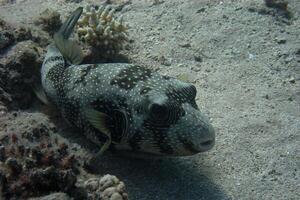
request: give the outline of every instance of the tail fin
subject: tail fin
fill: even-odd
[[[75,41],[69,40],[69,38],[84,8],[80,7],[79,7],[71,14],[63,24],[57,33],[54,34],[54,41],[56,46],[59,50],[65,59],[71,63],[72,64],[80,64],[83,58],[81,49],[80,48]]]
[[[62,39],[68,39],[72,32],[77,22],[80,17],[83,10],[83,8],[81,7],[79,7],[72,13],[64,23],[56,34],[59,35],[60,35],[64,38]]]

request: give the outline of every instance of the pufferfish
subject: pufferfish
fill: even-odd
[[[54,36],[54,42],[48,46],[47,52],[41,70],[41,80],[43,89],[48,99],[56,105],[61,112],[63,117],[70,126],[74,127],[99,146],[99,155],[108,149],[130,153],[139,153],[143,155],[170,156],[186,156],[209,150],[215,145],[215,131],[207,118],[200,112],[195,100],[196,92],[195,86],[170,77],[161,75],[146,68],[134,64],[122,63],[80,64],[82,60],[81,52],[75,41],[69,39],[72,32],[82,12],[82,7],[73,12]]]

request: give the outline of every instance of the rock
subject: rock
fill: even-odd
[[[250,60],[254,60],[256,57],[256,55],[251,53],[248,54],[248,59]]]
[[[13,43],[15,39],[13,34],[9,31],[0,31],[0,50],[1,50],[9,46]]]
[[[39,70],[42,63],[41,52],[40,47],[35,43],[31,41],[23,41],[16,44],[4,57],[0,58],[0,100],[9,108],[28,108],[32,103],[34,96],[32,89],[32,84],[40,79]]]
[[[284,16],[285,18],[290,19],[292,18],[293,14],[289,11],[288,6],[288,1],[284,0],[264,0],[267,7],[275,9],[279,14]]]
[[[183,68],[188,67],[184,64],[180,63],[176,66],[179,68]]]
[[[195,12],[197,13],[201,13],[205,11],[206,9],[207,8],[203,7],[199,9]]]
[[[285,44],[286,42],[286,38],[282,37],[276,37],[275,40],[278,44]]]
[[[0,19],[0,51],[5,48],[9,46],[14,43],[15,39],[14,32],[13,33],[12,27],[9,26],[4,20]]]
[[[191,47],[191,44],[188,42],[183,42],[185,43],[180,43],[179,46],[182,47],[187,48]]]
[[[197,54],[195,54],[194,57],[195,61],[200,62],[204,61],[203,60],[201,55]]]
[[[287,10],[288,6],[288,2],[287,2],[284,0],[265,0],[265,2],[266,6],[282,10]]]
[[[51,9],[45,9],[35,21],[36,26],[37,25],[40,25],[44,31],[48,32],[51,36],[52,35],[59,29],[62,24],[61,20],[60,19],[60,13]]]
[[[290,77],[288,81],[291,83],[295,83],[296,82],[294,77]]]
[[[20,41],[29,40],[33,37],[32,36],[30,29],[23,27],[20,27],[16,28],[14,32],[15,32],[15,37],[17,41]]]
[[[269,100],[270,98],[268,94],[267,94],[263,96],[265,99]]]

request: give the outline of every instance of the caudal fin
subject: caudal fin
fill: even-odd
[[[64,38],[62,39],[68,39],[70,36],[76,24],[82,13],[83,9],[84,8],[80,7],[76,9],[67,19],[56,34],[59,35],[60,35]]]
[[[79,7],[71,14],[63,24],[57,33],[54,34],[54,41],[56,46],[59,50],[65,59],[72,64],[80,64],[82,61],[83,57],[82,52],[80,48],[75,41],[71,40],[69,40],[69,38],[83,10],[83,8]]]

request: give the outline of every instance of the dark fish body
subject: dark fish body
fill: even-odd
[[[77,128],[91,140],[100,146],[106,144],[113,149],[162,155],[172,155],[177,156],[190,155],[210,149],[214,144],[214,130],[208,121],[199,110],[195,101],[196,89],[193,85],[169,77],[163,76],[146,68],[131,64],[121,63],[75,65],[67,65],[63,54],[56,44],[48,46],[48,51],[42,67],[42,84],[46,94],[58,107],[61,111],[63,116],[70,125]]]

